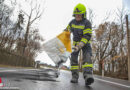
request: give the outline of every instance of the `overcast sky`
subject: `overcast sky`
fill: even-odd
[[[130,0],[123,0],[123,4],[125,8],[127,8],[130,12]]]
[[[95,14],[96,16],[95,21],[94,19],[94,24],[98,24],[101,23],[105,16],[107,12],[113,11],[122,6],[122,0],[46,0],[45,6],[45,10],[43,14],[42,18],[40,22],[40,26],[39,24],[40,31],[43,36],[46,40],[50,39],[54,37],[58,34],[62,32],[64,28],[66,28],[67,25],[71,20],[73,18],[72,15],[75,4],[76,6],[79,3],[81,3],[85,5],[88,11],[88,8],[91,8]]]

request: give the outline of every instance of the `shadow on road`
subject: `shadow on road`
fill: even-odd
[[[85,86],[86,88],[86,90],[92,90],[94,89],[90,86]]]

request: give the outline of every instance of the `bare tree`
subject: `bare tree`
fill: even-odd
[[[39,2],[34,2],[33,0],[30,2],[30,5],[31,9],[30,14],[28,14],[24,12],[27,16],[28,17],[26,29],[25,38],[25,45],[23,49],[23,55],[26,47],[27,47],[28,39],[29,31],[31,26],[36,20],[40,18],[44,10],[44,9],[41,10],[40,6],[41,8],[40,4],[37,3]],[[33,5],[33,2],[36,3],[34,7]]]
[[[42,48],[41,45],[41,43],[43,40],[42,36],[39,34],[39,30],[35,24],[37,21],[41,16],[43,12],[44,11],[39,8],[41,7],[40,4],[34,3],[36,4],[32,4],[32,2],[36,2],[31,0],[30,4],[31,8],[30,7],[30,12],[29,14],[24,11],[20,8],[18,13],[17,16],[13,16],[16,18],[17,17],[16,21],[12,21],[10,17],[12,16],[13,17],[12,15],[15,5],[19,4],[16,2],[12,2],[12,0],[10,1],[12,6],[13,7],[8,7],[5,3],[4,5],[4,0],[0,0],[0,58],[1,58],[0,60],[2,64],[25,66],[32,66],[34,62],[34,59],[38,52],[40,52]],[[21,56],[23,55],[23,48],[24,50],[25,56]],[[26,49],[24,49],[25,47],[26,45]],[[26,2],[28,1],[26,0],[25,0]]]

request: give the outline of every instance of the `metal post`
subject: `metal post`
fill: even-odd
[[[130,82],[130,33],[129,28],[128,15],[126,15],[126,22],[127,34],[127,43],[128,55],[128,79]]]

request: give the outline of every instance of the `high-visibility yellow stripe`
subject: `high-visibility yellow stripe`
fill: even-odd
[[[93,64],[84,63],[86,64],[82,65],[82,68],[90,67],[93,68]]]
[[[83,65],[82,68],[91,67],[92,69],[93,65],[93,64],[89,65]]]
[[[80,42],[73,41],[73,44],[74,46],[78,44]]]
[[[86,38],[83,38],[80,40],[86,44],[87,43],[91,43],[91,40],[88,41]]]
[[[87,39],[83,38],[80,40],[86,44],[88,41]]]
[[[74,28],[83,29],[85,28],[85,26],[72,24],[73,29]]]
[[[78,70],[78,68],[72,68],[69,70]]]
[[[71,66],[71,70],[76,70],[80,67],[77,66]]]
[[[83,34],[89,33],[92,34],[92,29],[88,28],[84,30],[83,29]]]
[[[69,70],[78,70],[78,68],[72,68]]]
[[[70,25],[69,26],[68,24],[67,29],[70,29]]]
[[[87,31],[83,32],[83,34],[87,34],[88,33],[92,34],[92,32],[90,31]]]
[[[80,40],[86,44],[87,43],[91,43],[91,40],[88,41],[87,39],[83,38]],[[79,44],[79,42],[73,41],[73,45],[75,46],[75,45]]]
[[[68,32],[69,30],[70,32],[70,28],[71,28],[69,24],[67,27]]]
[[[92,31],[92,29],[88,28],[84,30],[82,31]]]

